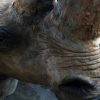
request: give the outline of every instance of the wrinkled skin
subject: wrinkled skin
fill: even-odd
[[[0,42],[0,74],[15,78],[20,80],[37,84],[41,84],[51,86],[53,90],[59,99],[60,100],[100,100],[100,74],[99,70],[100,64],[100,11],[100,0],[59,0],[54,4],[54,8],[50,14],[46,16],[44,20],[37,25],[37,21],[34,14],[35,6],[35,0],[16,0],[8,12],[6,12],[0,15],[0,31],[4,34],[0,34],[2,38]]]

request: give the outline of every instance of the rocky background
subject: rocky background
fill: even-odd
[[[12,95],[7,97],[6,100],[57,100],[56,96],[51,92],[49,88],[43,86],[31,84],[20,82],[19,83],[19,84],[14,94],[12,94]]]

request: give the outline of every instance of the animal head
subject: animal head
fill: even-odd
[[[6,52],[0,52],[0,73],[7,75],[7,76],[34,83],[43,84],[51,86],[53,90],[61,100],[67,100],[65,99],[72,100],[90,100],[88,99],[95,100],[93,99],[99,100],[100,90],[100,84],[99,86],[100,80],[99,81],[100,74],[99,70],[100,64],[100,58],[99,60],[100,54],[100,21],[99,17],[100,7],[100,1],[98,0],[57,0],[54,1],[54,9],[45,17],[42,22],[39,17],[40,24],[38,21],[38,17],[36,13],[34,13],[38,6],[37,0],[16,0],[10,9],[0,15],[1,37],[3,37],[1,40],[1,46],[4,51],[3,46],[7,47],[5,48]],[[12,49],[7,50],[10,44]]]

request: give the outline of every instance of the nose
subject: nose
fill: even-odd
[[[60,90],[64,92],[65,93],[69,94],[70,95],[78,96],[82,97],[87,96],[90,94],[92,94],[90,93],[96,89],[95,87],[96,83],[92,81],[85,79],[81,77],[73,77],[66,80],[65,78],[59,86]]]

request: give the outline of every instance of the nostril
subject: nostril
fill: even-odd
[[[95,84],[91,82],[90,82],[87,80],[80,78],[70,78],[72,79],[64,80],[59,86],[59,88],[63,91],[68,93],[71,94],[78,96],[83,96],[88,95],[92,92],[91,91],[95,90]]]

